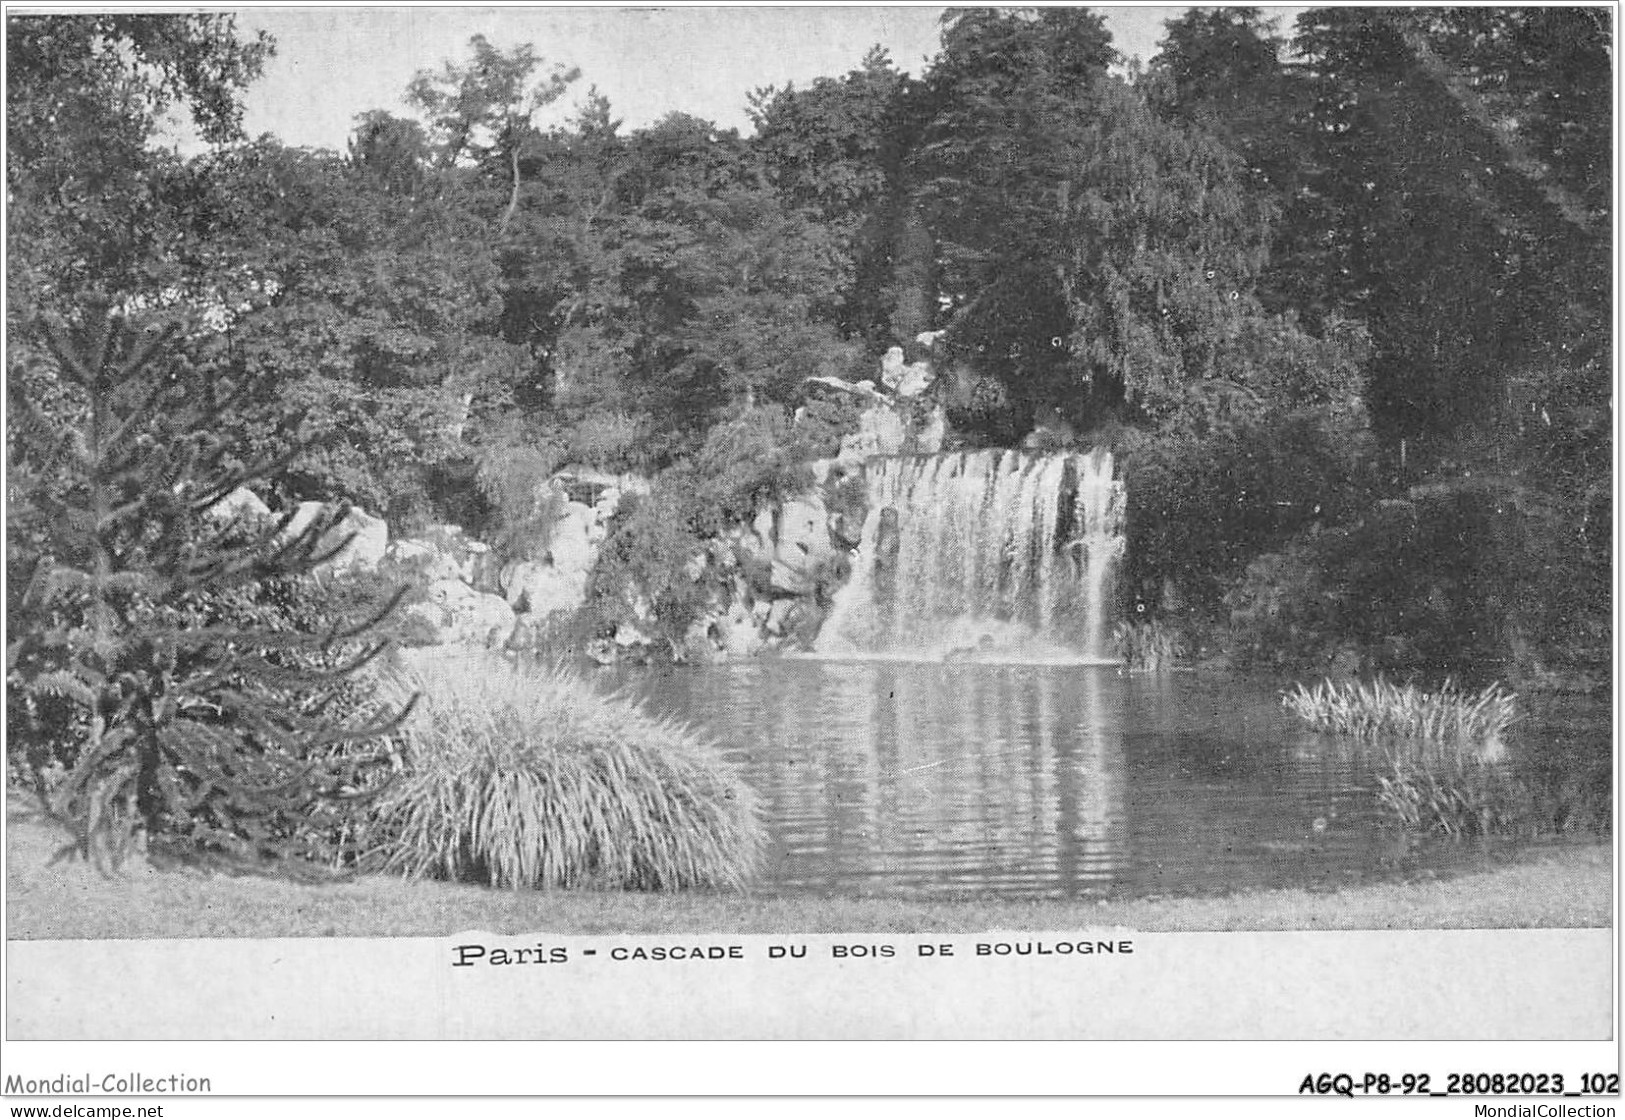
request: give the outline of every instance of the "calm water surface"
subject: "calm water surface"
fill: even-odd
[[[1279,704],[1279,692],[1253,682],[1186,675],[1131,676],[1109,666],[1015,666],[905,662],[766,659],[745,663],[630,675],[621,683],[656,712],[678,716],[721,741],[763,799],[771,840],[760,889],[766,893],[938,897],[967,896],[1042,897],[1194,895],[1286,886],[1329,888],[1371,878],[1403,877],[1486,859],[1477,845],[1413,846],[1385,824],[1375,793],[1380,756],[1369,748],[1309,732]],[[1524,728],[1547,767],[1567,773],[1573,752],[1608,755],[1608,714],[1569,708]]]

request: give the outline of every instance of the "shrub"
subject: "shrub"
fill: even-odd
[[[692,466],[695,530],[703,535],[713,535],[733,523],[748,521],[759,509],[810,489],[814,478],[810,468],[802,460],[801,449],[791,437],[788,421],[783,411],[773,406],[747,406],[711,429]]]
[[[1337,614],[1338,598],[1326,588],[1310,542],[1293,541],[1284,552],[1263,554],[1250,562],[1241,578],[1225,593],[1222,602],[1227,611],[1231,662],[1238,668],[1264,667],[1279,668],[1323,664],[1336,648],[1342,631]]]
[[[1356,419],[1330,409],[1274,416],[1204,433],[1176,429],[1164,432],[1137,447],[1124,465],[1128,504],[1127,517],[1129,586],[1153,602],[1165,581],[1173,581],[1198,614],[1218,614],[1223,596],[1256,556],[1283,550],[1292,538],[1318,524],[1329,526],[1358,517],[1369,505],[1373,478],[1368,436]]]
[[[848,394],[811,397],[797,410],[793,427],[793,434],[802,458],[812,459],[831,458],[838,456],[843,439],[859,430],[864,404],[860,399]]]
[[[598,696],[579,678],[561,669],[518,670],[486,657],[448,661],[424,686],[425,700],[406,727],[412,761],[412,774],[389,789],[379,802],[369,863],[381,869],[516,889],[584,886],[652,890],[704,887],[740,888],[750,879],[761,834],[752,793],[714,747],[680,724],[650,717],[628,700]]]
[[[534,446],[497,442],[481,450],[478,460],[476,480],[480,492],[490,507],[493,524],[488,530],[494,546],[505,557],[515,559],[537,559],[547,551],[549,533],[556,520],[565,499],[548,484],[563,460],[557,449],[547,444]]]
[[[588,580],[587,605],[600,627],[609,631],[619,624],[646,628],[652,621],[670,642],[678,642],[709,601],[712,591],[705,581],[692,579],[687,565],[693,557],[704,552],[704,544],[691,525],[690,509],[691,493],[668,472],[659,479],[650,495],[628,495],[622,502]]]
[[[591,411],[563,433],[569,461],[612,472],[639,471],[648,465],[647,446],[653,423],[647,415],[618,412]]]

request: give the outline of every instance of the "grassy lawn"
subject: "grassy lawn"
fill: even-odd
[[[6,873],[8,936],[19,939],[441,936],[460,931],[586,933],[948,932],[1068,930],[1113,927],[1149,931],[1573,927],[1606,927],[1612,924],[1612,848],[1606,845],[1551,848],[1518,864],[1448,879],[1354,887],[1333,893],[1281,890],[1219,898],[1095,902],[909,901],[878,899],[806,898],[771,899],[698,892],[663,894],[572,891],[503,891],[431,881],[367,878],[339,884],[309,885],[276,879],[132,868],[119,877],[105,877],[78,861],[48,862],[63,838],[12,801],[8,805]]]

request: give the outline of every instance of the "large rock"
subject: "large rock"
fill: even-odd
[[[426,623],[432,633],[431,644],[461,643],[487,647],[499,647],[507,643],[515,627],[515,614],[507,602],[499,596],[479,593],[458,579],[439,579],[429,585],[426,600],[405,608],[407,614]]]
[[[387,523],[382,518],[374,516],[357,507],[352,507],[324,541],[332,540],[335,544],[349,537],[348,543],[329,563],[333,570],[375,570],[386,554],[389,542]]]
[[[775,549],[773,542],[773,510],[764,507],[750,526],[742,526],[728,532],[727,539],[738,566],[749,585],[756,590],[765,591],[768,587]]]
[[[282,530],[282,540],[292,539],[306,532],[317,520],[323,516],[328,507],[327,503],[316,501],[305,501],[297,504],[292,511],[291,517]]]
[[[556,612],[576,610],[585,603],[586,573],[567,572],[544,562],[520,562],[504,568],[502,584],[507,604],[517,612],[526,612],[540,618]]]
[[[751,612],[741,603],[735,602],[724,616],[713,623],[711,629],[715,632],[723,650],[731,657],[749,657],[760,651],[764,645],[759,624]]]
[[[391,543],[386,553],[387,558],[413,573],[415,580],[427,583],[445,579],[459,580],[463,578],[465,564],[462,558],[435,541],[412,538],[402,538]]]
[[[266,520],[272,517],[271,510],[257,495],[245,487],[238,486],[207,511],[210,516],[226,522],[234,519],[255,520]]]
[[[921,395],[935,379],[929,362],[906,363],[903,348],[894,346],[887,351],[882,360],[882,382],[900,398],[911,398]]]
[[[909,399],[920,396],[928,389],[936,378],[928,362],[918,362],[903,366],[902,375],[894,389],[900,398]]]
[[[593,538],[594,530],[598,520],[594,507],[571,501],[566,503],[548,533],[548,552],[553,567],[566,577],[585,577],[596,561],[597,545]]]
[[[770,585],[777,592],[798,595],[811,594],[826,564],[837,556],[828,528],[829,514],[822,500],[816,493],[786,501],[779,511]]]
[[[320,537],[316,549],[318,555],[344,545],[335,555],[319,566],[318,571],[374,570],[386,554],[389,544],[387,522],[357,507],[350,507],[344,516]],[[308,501],[297,504],[281,539],[288,540],[297,537],[320,519],[328,515],[331,508],[327,503]]]
[[[765,623],[765,628],[768,633],[775,636],[782,636],[787,633],[789,628],[787,623],[795,606],[800,600],[796,599],[781,599],[772,601]]]
[[[907,443],[907,433],[903,421],[891,407],[877,406],[860,413],[858,431],[843,438],[838,459],[844,464],[860,464],[869,458],[881,456],[894,456],[902,453]]]
[[[589,577],[605,534],[601,513],[614,507],[609,502],[594,506],[568,499],[559,504],[545,535],[545,551],[540,539],[528,550],[535,559],[507,563],[496,573],[495,584],[507,603],[517,611],[531,613],[541,617],[557,612],[577,609],[584,604]]]
[[[882,382],[890,389],[895,390],[905,375],[907,366],[903,349],[898,346],[893,346],[883,355],[881,363]]]

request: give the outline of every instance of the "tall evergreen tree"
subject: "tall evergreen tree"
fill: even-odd
[[[404,713],[367,709],[350,682],[384,647],[364,640],[382,615],[312,628],[277,599],[299,594],[295,584],[349,543],[333,537],[340,509],[295,532],[288,517],[270,525],[221,513],[227,495],[273,465],[245,466],[216,429],[236,402],[220,385],[183,377],[171,362],[174,327],[147,331],[93,305],[75,323],[54,322],[42,343],[62,379],[77,391],[84,407],[71,419],[49,413],[26,397],[11,402],[22,413],[8,499],[8,611],[9,751],[21,751],[50,812],[71,828],[82,854],[116,863],[143,841],[151,854],[214,851],[247,858],[335,854],[330,845],[343,803],[360,798],[388,765],[376,743]]]

